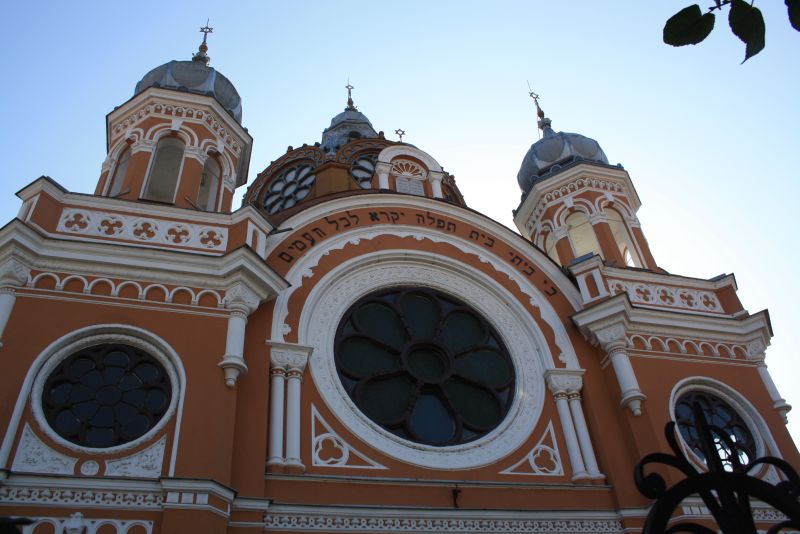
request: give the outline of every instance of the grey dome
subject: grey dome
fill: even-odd
[[[241,123],[242,115],[241,98],[232,83],[224,76],[201,61],[171,61],[148,72],[137,84],[135,90],[135,95],[150,87],[158,87],[214,97],[237,122]]]
[[[377,133],[366,116],[350,104],[343,112],[335,116],[331,121],[330,126],[323,131],[321,147],[326,152],[336,152],[338,148],[351,141],[362,138],[378,138]]]
[[[556,133],[549,125],[549,119],[543,119],[548,122],[543,127],[543,137],[532,145],[524,158],[517,177],[519,186],[526,193],[537,179],[548,172],[556,164],[582,160],[608,164],[608,159],[597,141],[577,133],[560,132]]]

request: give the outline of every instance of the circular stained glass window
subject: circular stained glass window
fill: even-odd
[[[283,172],[271,182],[264,199],[263,205],[267,212],[271,214],[290,208],[306,197],[315,183],[316,177],[314,173],[314,168],[311,164],[305,163],[291,167]]]
[[[726,469],[732,470],[733,466],[732,457],[737,456],[741,465],[746,465],[756,457],[756,449],[754,437],[742,418],[728,403],[713,395],[703,391],[691,391],[680,396],[676,402],[675,411],[676,424],[683,439],[689,447],[701,460],[705,461],[698,429],[696,428],[695,415],[692,409],[695,405],[699,408],[708,424],[712,434],[717,453]]]
[[[356,406],[374,422],[396,435],[414,442],[437,446],[457,445],[478,439],[498,427],[512,404],[515,376],[512,361],[498,334],[486,320],[460,301],[430,289],[395,288],[367,296],[356,303],[347,311],[338,328],[335,352],[336,366],[342,384]]]
[[[105,344],[85,348],[64,359],[46,379],[42,394],[42,407],[47,421],[57,434],[74,444],[95,448],[106,448],[130,442],[144,435],[158,423],[168,409],[172,394],[171,384],[166,371],[159,361],[142,350],[123,344]]]
[[[362,156],[355,160],[351,166],[351,174],[362,188],[369,189],[372,187],[372,178],[377,164],[378,158],[378,154],[372,154],[368,155]]]

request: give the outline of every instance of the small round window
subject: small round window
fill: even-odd
[[[306,197],[310,192],[315,183],[316,178],[312,164],[304,163],[292,167],[284,171],[276,178],[271,183],[264,198],[263,205],[267,212],[271,214],[290,208]]]
[[[743,466],[756,458],[756,449],[754,437],[742,417],[726,402],[712,394],[702,391],[690,391],[680,396],[676,402],[675,411],[676,424],[683,439],[689,447],[701,460],[705,461],[705,456],[702,450],[701,441],[696,424],[693,406],[698,406],[711,430],[717,452],[726,469],[732,469],[733,463],[731,459],[735,455]]]
[[[107,448],[131,442],[144,435],[158,423],[169,408],[172,392],[170,381],[166,371],[160,362],[144,351],[125,344],[102,344],[83,349],[62,360],[46,379],[42,392],[42,407],[47,422],[59,436],[77,445],[95,448]]]
[[[511,406],[515,379],[514,368],[508,352],[494,328],[471,308],[453,298],[429,289],[396,288],[367,296],[356,303],[347,311],[338,328],[335,352],[336,367],[342,384],[356,406],[375,423],[398,436],[419,443],[436,446],[449,446],[473,441],[487,434],[500,424]]]

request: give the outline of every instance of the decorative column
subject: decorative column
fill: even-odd
[[[444,177],[444,173],[436,171],[429,171],[428,176],[429,182],[430,180],[433,196],[433,197],[439,199],[443,198],[443,194],[441,184]]]
[[[389,175],[392,167],[391,163],[381,162],[379,161],[376,166],[376,171],[378,178],[379,183],[378,185],[379,189],[384,190],[389,190]]]
[[[756,360],[759,362],[757,368],[760,376],[773,402],[773,407],[778,411],[785,425],[788,423],[787,414],[792,408],[780,394],[769,372],[765,362],[765,344],[760,340],[755,340],[748,345],[747,350],[747,358],[750,360]]]
[[[300,446],[301,426],[301,387],[303,373],[313,348],[309,347],[274,341],[267,341],[271,348],[270,356],[271,370],[271,388],[269,457],[267,465],[276,466],[280,465],[304,471],[304,465],[301,460]]]
[[[16,300],[16,288],[24,285],[28,280],[30,273],[30,269],[18,260],[12,257],[0,266],[0,347],[3,347],[2,338]]]
[[[589,478],[589,475],[586,470],[568,401],[569,392],[580,391],[582,383],[581,375],[583,370],[548,370],[546,374],[547,384],[554,396],[559,417],[566,442],[568,454],[573,471],[572,480]]]
[[[256,310],[261,301],[260,297],[246,285],[240,282],[236,284],[227,290],[223,303],[232,312],[228,320],[225,355],[219,365],[224,371],[225,382],[228,387],[234,387],[239,376],[248,370],[243,356],[245,331],[248,316]]]
[[[612,364],[621,392],[621,399],[620,404],[629,408],[635,416],[641,415],[641,402],[647,398],[640,389],[627,352],[628,343],[625,334],[625,326],[621,323],[616,323],[594,332],[598,342],[607,353]]]
[[[568,229],[566,225],[553,229],[553,238],[555,241],[555,248],[559,259],[562,265],[569,265],[575,258],[575,254],[569,238]]]
[[[584,414],[582,408],[580,391],[573,391],[568,394],[569,406],[580,446],[585,466],[588,472],[589,477],[593,479],[604,479],[605,477],[599,470],[590,437]]]

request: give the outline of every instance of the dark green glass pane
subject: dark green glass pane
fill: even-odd
[[[95,395],[94,390],[82,384],[76,384],[72,389],[70,393],[70,402],[75,403],[84,402],[93,399]]]
[[[441,381],[444,377],[447,367],[447,363],[443,354],[438,350],[432,347],[422,346],[411,350],[408,354],[407,359],[408,368],[413,375],[424,382],[432,383]]]
[[[440,338],[443,344],[453,353],[458,353],[470,347],[483,343],[486,338],[487,334],[484,326],[480,320],[472,314],[462,310],[456,310],[448,315],[445,320],[443,329]]]
[[[55,419],[55,428],[61,435],[72,435],[80,429],[81,423],[75,415],[70,410],[64,410],[57,415]]]
[[[112,407],[106,406],[101,406],[97,411],[95,415],[90,419],[90,424],[96,427],[114,427],[114,412]]]
[[[103,380],[102,374],[97,370],[95,369],[90,371],[83,375],[80,379],[81,383],[94,390],[98,389],[104,385]]]
[[[425,393],[418,398],[411,413],[410,424],[412,431],[424,442],[436,445],[446,444],[453,439],[456,426],[450,413],[437,395],[430,393]]]
[[[159,372],[158,368],[154,365],[149,363],[142,363],[137,365],[134,372],[145,384],[155,382],[159,377]]]
[[[74,415],[78,418],[83,421],[87,421],[96,413],[99,408],[99,404],[95,400],[91,400],[86,402],[75,404],[72,408]]]
[[[165,393],[159,390],[152,390],[147,393],[145,404],[148,411],[153,414],[157,414],[161,413],[167,408],[168,398]]]
[[[95,365],[93,361],[85,358],[78,358],[70,365],[69,374],[74,378],[78,378],[86,373],[92,369],[94,369]]]
[[[103,362],[106,366],[126,367],[130,364],[130,359],[128,355],[124,352],[118,350],[111,352],[104,357]]]
[[[456,411],[462,418],[465,424],[477,429],[490,429],[499,423],[502,415],[502,408],[492,393],[485,389],[453,378],[444,386],[447,396]]]
[[[386,424],[400,419],[408,407],[413,391],[413,384],[408,377],[402,376],[383,379],[374,379],[370,380],[362,386],[357,403],[360,409],[366,413],[369,417],[377,422]]]
[[[69,398],[72,389],[72,385],[68,383],[63,383],[51,388],[48,397],[48,401],[54,404],[60,405],[66,403]]]
[[[398,369],[400,361],[398,354],[394,353],[379,345],[363,337],[353,336],[344,340],[339,347],[340,354],[339,363],[348,375],[360,378],[365,378],[377,373],[385,373]]]
[[[122,377],[123,377],[125,373],[125,369],[121,367],[110,366],[103,369],[103,377],[105,384],[117,384]]]
[[[114,440],[114,430],[110,428],[92,428],[86,432],[86,441],[89,446],[97,448],[102,447],[106,447],[112,445]]]
[[[122,394],[122,398],[125,402],[131,405],[135,406],[139,408],[144,408],[144,404],[146,395],[145,391],[141,389],[135,389],[137,390],[128,391]]]
[[[456,359],[456,374],[470,380],[484,384],[492,388],[500,388],[508,385],[513,378],[513,369],[508,359],[498,352],[486,349],[482,349],[463,354]]]
[[[407,293],[401,298],[401,307],[406,322],[411,332],[412,337],[416,339],[432,339],[435,335],[440,319],[440,313],[437,304],[430,298],[421,294]]]
[[[357,318],[363,333],[367,333],[371,336],[392,347],[399,348],[405,344],[408,338],[404,328],[398,316],[392,308],[386,305],[380,303],[368,302],[359,307],[357,314]]]
[[[122,424],[122,433],[125,439],[130,440],[135,439],[146,433],[150,426],[147,417],[141,415],[137,415]]]

